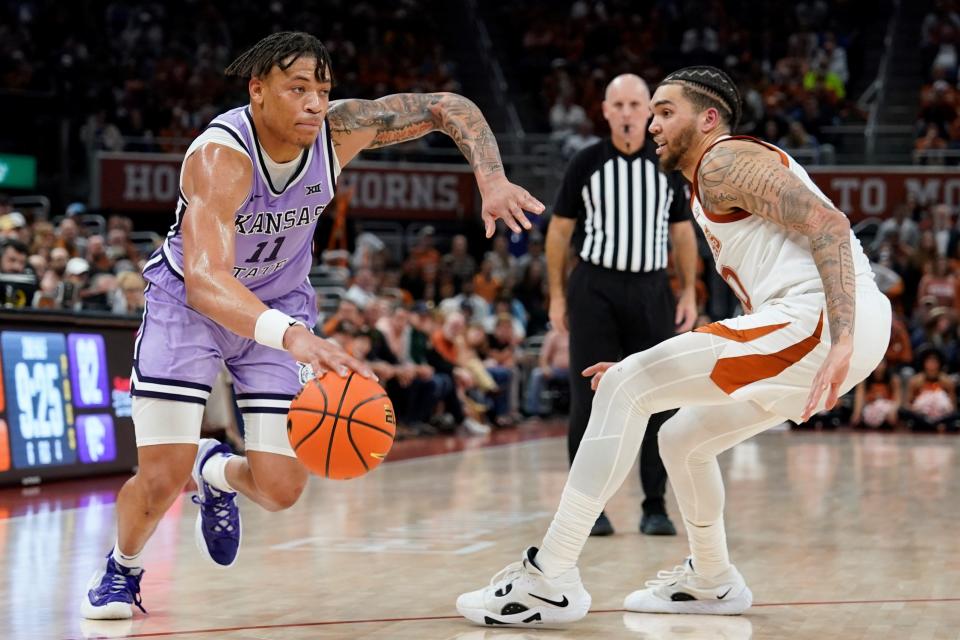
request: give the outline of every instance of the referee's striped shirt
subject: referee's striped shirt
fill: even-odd
[[[665,173],[660,169],[652,140],[648,137],[643,148],[628,156],[617,149],[609,138],[582,149],[571,159],[558,192],[553,211],[555,215],[577,219],[573,240],[577,252],[583,261],[612,270],[639,273],[666,269],[668,257],[668,224],[692,220],[684,178],[679,172]]]

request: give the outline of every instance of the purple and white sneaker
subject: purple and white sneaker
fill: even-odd
[[[112,550],[108,553],[105,570],[96,571],[88,586],[88,591],[81,605],[81,613],[84,618],[97,620],[126,619],[133,618],[133,605],[147,614],[141,603],[140,590],[140,582],[144,572],[140,569],[129,569],[114,562]]]
[[[198,488],[198,494],[192,497],[192,501],[200,506],[195,528],[195,540],[200,551],[218,566],[229,567],[236,561],[241,541],[241,520],[235,492],[220,492],[202,478],[202,469],[207,460],[215,455],[231,452],[228,446],[213,439],[201,439],[192,473],[192,477]]]

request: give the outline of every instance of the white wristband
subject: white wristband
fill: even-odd
[[[283,341],[284,335],[288,328],[295,325],[307,326],[305,324],[275,309],[268,309],[259,316],[256,322],[254,336],[256,342],[275,349],[284,350]]]

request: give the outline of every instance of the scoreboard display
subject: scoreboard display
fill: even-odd
[[[99,327],[94,320],[73,318],[69,316],[29,318],[19,314],[5,313],[0,319],[0,485],[36,483],[48,479],[76,477],[130,470],[137,464],[129,391],[129,380],[136,323],[131,321],[105,321]]]

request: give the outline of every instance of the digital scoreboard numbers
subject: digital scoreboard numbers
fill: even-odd
[[[3,356],[2,366],[6,399],[6,415],[11,457],[14,468],[23,468],[72,464],[77,460],[77,440],[74,422],[65,335],[57,333],[17,332],[6,331],[0,339]]]
[[[135,323],[106,327],[88,323],[76,323],[72,317],[34,317],[0,310],[0,487],[16,484],[33,484],[49,480],[92,476],[113,472],[127,472],[135,468],[137,455],[131,411],[129,371],[133,353]]]
[[[67,338],[74,406],[79,409],[105,408],[110,405],[110,391],[107,383],[108,377],[105,345],[103,337],[97,334],[87,334],[71,333]]]
[[[101,334],[69,333],[67,341],[74,407],[79,411],[110,408],[113,398],[108,383],[108,368],[105,341]],[[113,417],[106,412],[91,415],[77,414],[76,419],[79,458],[84,463],[101,463],[116,459],[115,431]]]

